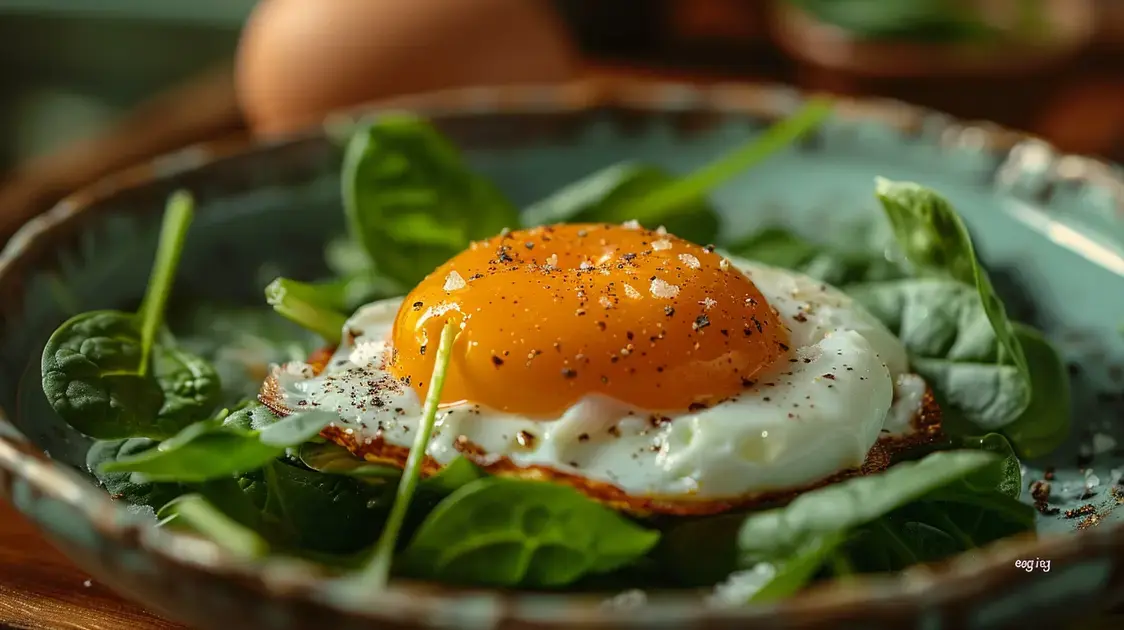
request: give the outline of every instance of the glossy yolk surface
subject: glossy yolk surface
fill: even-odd
[[[647,410],[681,411],[712,404],[742,391],[756,374],[787,352],[788,333],[759,290],[747,277],[710,250],[660,232],[618,225],[570,224],[511,232],[476,243],[429,275],[405,298],[393,325],[391,373],[410,384],[423,400],[427,392],[441,329],[448,319],[460,324],[441,398],[443,405],[465,401],[531,417],[556,417],[587,394],[601,393]]]

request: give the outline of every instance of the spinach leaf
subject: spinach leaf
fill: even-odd
[[[1023,370],[1007,358],[975,288],[954,280],[937,278],[922,278],[848,287],[848,293],[884,323],[902,342],[910,353],[912,366],[933,389],[944,414],[951,423],[960,419],[962,427],[953,427],[964,433],[973,425],[990,431],[1001,429],[1021,415],[1029,402],[1029,383]]]
[[[284,278],[277,278],[266,287],[265,294],[267,302],[279,314],[300,326],[319,335],[328,343],[334,345],[339,344],[342,337],[342,329],[346,322],[346,316],[333,308],[339,305],[339,297],[324,287],[300,282]]]
[[[1035,509],[1000,491],[984,492],[976,483],[999,470],[992,465],[926,496],[924,500],[907,505],[880,519],[853,537],[846,550],[852,563],[867,571],[892,571],[902,569],[916,563],[937,561],[987,544],[991,542],[1034,530]]]
[[[65,422],[84,434],[99,439],[120,439],[134,437],[161,439],[171,436],[192,421],[206,415],[215,405],[221,392],[221,385],[212,367],[201,359],[156,339],[192,215],[191,198],[184,193],[177,193],[170,198],[161,231],[156,261],[139,314],[105,310],[80,314],[63,323],[50,337],[43,351],[41,367],[43,390],[52,407]]]
[[[1063,361],[1057,350],[1037,330],[1016,322],[1014,328],[1019,343],[1023,350],[1029,370],[1031,391],[1029,404],[1019,417],[1003,428],[1003,432],[1017,447],[1019,453],[1028,458],[1035,458],[1052,452],[1064,443],[1069,436],[1071,421],[1071,405],[1070,378]]]
[[[198,419],[202,411],[209,411],[214,407],[222,393],[222,386],[213,366],[201,357],[177,348],[168,346],[158,346],[153,349],[152,370],[163,394],[163,403],[157,416],[165,421],[173,421],[179,426],[184,426]]]
[[[751,514],[733,514],[690,521],[666,530],[658,555],[686,585],[713,584],[735,570],[748,569],[763,561],[781,568],[786,562],[795,562],[790,569],[778,570],[776,577],[797,586],[798,578],[811,576],[806,566],[828,557],[854,530],[1000,461],[1000,456],[981,451],[960,450],[933,453],[921,460],[901,463],[881,474],[859,477],[802,494],[785,507]],[[728,551],[728,555],[718,556],[715,551]]]
[[[566,222],[570,223],[593,222],[622,223],[633,219],[652,230],[661,225],[672,234],[697,243],[706,244],[714,241],[718,233],[719,221],[717,212],[705,198],[699,197],[648,215],[627,215],[622,212],[630,209],[631,203],[667,186],[675,181],[675,177],[661,168],[644,164],[620,163],[594,173],[565,187],[525,209],[523,213],[523,224],[529,226]]]
[[[275,497],[280,517],[291,537],[287,543],[300,549],[326,553],[347,554],[369,547],[378,537],[393,500],[393,492],[386,486],[372,486],[359,480],[343,476],[322,474],[275,461],[266,466],[266,476],[270,491]]]
[[[190,426],[157,447],[131,457],[104,464],[100,469],[104,472],[129,472],[142,473],[150,481],[201,482],[255,470],[285,453],[287,447],[297,446],[317,435],[325,426],[339,418],[336,414],[323,411],[310,411],[291,415],[259,430],[245,430],[232,425],[223,426],[220,420],[203,421]]]
[[[370,462],[356,457],[348,450],[333,443],[309,443],[302,445],[298,457],[304,465],[320,473],[350,477],[371,487],[389,491],[391,496],[401,477],[401,470],[392,466]],[[484,472],[463,456],[458,456],[436,474],[420,480],[401,527],[401,532],[394,546],[401,549],[441,500],[461,487],[485,476]]]
[[[113,311],[98,311],[77,315],[61,325],[50,337],[44,349],[42,361],[43,390],[55,412],[65,421],[83,434],[102,439],[114,439],[138,436],[160,439],[172,435],[183,426],[179,420],[159,418],[159,412],[165,399],[159,383],[150,375],[143,376],[137,371],[142,355],[139,329],[134,315]]]
[[[255,400],[241,405],[221,420],[222,426],[245,431],[260,431],[267,427],[276,423],[279,419],[266,407]]]
[[[268,554],[270,545],[255,532],[228,516],[214,506],[201,494],[188,494],[179,497],[165,505],[158,513],[164,524],[196,531],[232,553],[247,558],[259,558]]]
[[[43,390],[53,408],[63,420],[84,434],[101,439],[136,437],[163,438],[171,435],[213,408],[221,394],[221,384],[212,366],[201,358],[176,348],[158,344],[151,350],[151,372],[143,375],[137,370],[143,354],[137,320],[134,315],[115,311],[95,311],[78,315],[61,325],[51,336],[44,349],[42,365]]]
[[[260,503],[252,482],[247,478],[223,477],[197,484],[196,492],[206,498],[209,504],[240,524],[262,535],[268,540],[267,532],[273,524],[269,522],[269,515],[263,513],[264,502]]]
[[[977,492],[995,491],[1014,499],[1019,499],[1022,489],[1022,477],[1020,463],[1009,441],[1002,434],[991,433],[981,436],[972,436],[959,438],[953,442],[957,448],[974,449],[991,452],[1001,457],[994,464],[966,477],[963,482]]]
[[[389,487],[373,487],[350,478],[322,474],[287,464],[280,460],[271,460],[262,469],[237,478],[221,477],[193,485],[198,495],[206,499],[209,508],[257,535],[274,549],[288,553],[349,554],[368,547],[377,537],[393,499],[393,493]],[[204,536],[222,535],[222,530],[212,531],[205,527],[195,527]]]
[[[952,432],[969,433],[973,427],[1003,431],[1019,454],[1031,457],[1045,454],[1064,441],[1069,429],[1068,393],[1056,353],[1034,330],[1011,322],[986,273],[977,258],[966,227],[947,201],[929,189],[910,183],[897,183],[878,179],[877,193],[901,250],[918,279],[848,288],[850,292],[897,332],[910,351],[915,369],[930,381]],[[1032,392],[1039,382],[1048,388],[1035,399]],[[1035,351],[1033,362],[1028,359],[1022,340]],[[1047,392],[1063,387],[1056,400],[1049,400]]]
[[[974,545],[963,545],[961,551],[1020,534],[1033,531],[1036,511],[1033,507],[1011,497],[997,493],[988,495],[964,493],[952,489],[933,494],[931,505],[943,511],[950,525],[944,525],[941,520],[930,517],[925,522],[952,533],[963,541],[972,541]]]
[[[100,469],[103,464],[129,458],[153,448],[158,444],[154,441],[144,438],[133,438],[125,440],[95,441],[87,453],[86,466],[114,500],[122,500],[130,504],[147,506],[158,511],[164,504],[187,491],[183,485],[172,483],[156,483],[127,472],[105,472]]]
[[[458,456],[436,474],[422,480],[419,485],[419,491],[440,496],[445,496],[472,482],[485,477],[485,473],[478,467],[466,458]]]
[[[361,244],[379,272],[405,286],[413,286],[428,273],[467,247],[470,242],[496,234],[504,228],[518,226],[518,212],[493,184],[469,170],[455,147],[428,123],[410,115],[384,115],[352,136],[345,153],[342,176],[344,206],[352,239]]]
[[[647,553],[659,539],[659,532],[644,529],[569,487],[557,484],[492,477],[487,477],[463,486],[438,505],[425,521],[400,557],[402,571],[414,577],[439,579],[446,582],[501,586],[554,587],[565,586],[588,574],[605,573],[626,565]]]
[[[752,515],[742,524],[738,538],[742,561],[768,561],[785,549],[792,549],[812,537],[855,528],[966,477],[994,463],[999,458],[991,453],[964,450],[934,453],[921,460],[898,464],[882,474],[856,478],[801,495],[786,507]]]

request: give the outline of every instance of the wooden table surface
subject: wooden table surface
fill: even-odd
[[[108,588],[92,580],[46,541],[38,531],[7,502],[0,500],[0,627],[40,630],[80,629],[85,630],[171,630],[185,627],[161,618],[120,597]]]

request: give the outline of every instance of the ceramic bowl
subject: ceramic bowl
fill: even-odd
[[[189,237],[177,286],[180,296],[260,303],[264,273],[310,278],[323,271],[322,244],[343,230],[339,191],[340,148],[323,129],[278,142],[194,147],[125,172],[74,195],[24,227],[0,255],[0,490],[84,570],[122,593],[183,622],[209,628],[741,628],[1011,628],[1108,606],[1124,598],[1124,527],[1111,509],[1122,460],[1115,447],[1121,408],[1119,358],[1124,356],[1124,180],[1118,167],[1055,152],[1043,142],[984,124],[969,124],[895,102],[845,102],[821,131],[742,176],[715,195],[730,232],[742,232],[768,221],[808,230],[830,230],[874,210],[873,177],[917,180],[943,191],[961,210],[1014,315],[1044,328],[1071,361],[1077,430],[1071,443],[1049,461],[1027,463],[1029,480],[1053,466],[1061,508],[1095,504],[1095,519],[1042,516],[1039,540],[1010,540],[941,565],[821,587],[781,603],[733,609],[710,608],[693,595],[653,593],[642,607],[605,607],[605,595],[523,594],[401,582],[384,591],[355,595],[324,579],[314,566],[294,561],[238,561],[207,541],[161,529],[96,488],[81,465],[88,442],[54,417],[39,388],[39,356],[49,333],[72,311],[133,305],[144,290],[163,202],[172,190],[186,186],[198,197],[197,220]],[[680,172],[695,167],[799,106],[801,94],[777,87],[719,86],[703,89],[662,83],[616,82],[466,90],[418,97],[384,105],[426,113],[465,150],[472,164],[521,205],[610,162],[637,157]],[[1051,570],[1024,571],[1014,564],[1023,559],[1050,560]]]

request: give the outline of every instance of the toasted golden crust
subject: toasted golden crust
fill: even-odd
[[[455,447],[465,457],[490,474],[566,484],[595,500],[616,509],[637,515],[663,514],[680,516],[717,514],[736,508],[771,505],[786,502],[801,493],[849,478],[883,471],[900,455],[914,448],[937,441],[942,436],[941,411],[930,389],[924,394],[921,412],[911,421],[914,431],[907,436],[883,436],[871,448],[863,465],[858,468],[841,471],[820,481],[800,488],[721,499],[696,499],[685,497],[634,496],[611,484],[539,465],[521,466],[504,457],[489,454],[463,436],[456,440]],[[333,426],[322,431],[322,436],[368,461],[403,468],[410,449],[388,443],[380,437],[360,441],[340,428]],[[275,377],[271,375],[264,382],[258,399],[278,416],[286,416],[294,411],[285,406]],[[334,351],[331,347],[313,352],[307,361],[316,374],[324,370]],[[442,466],[427,456],[422,465],[422,476],[434,475]]]

